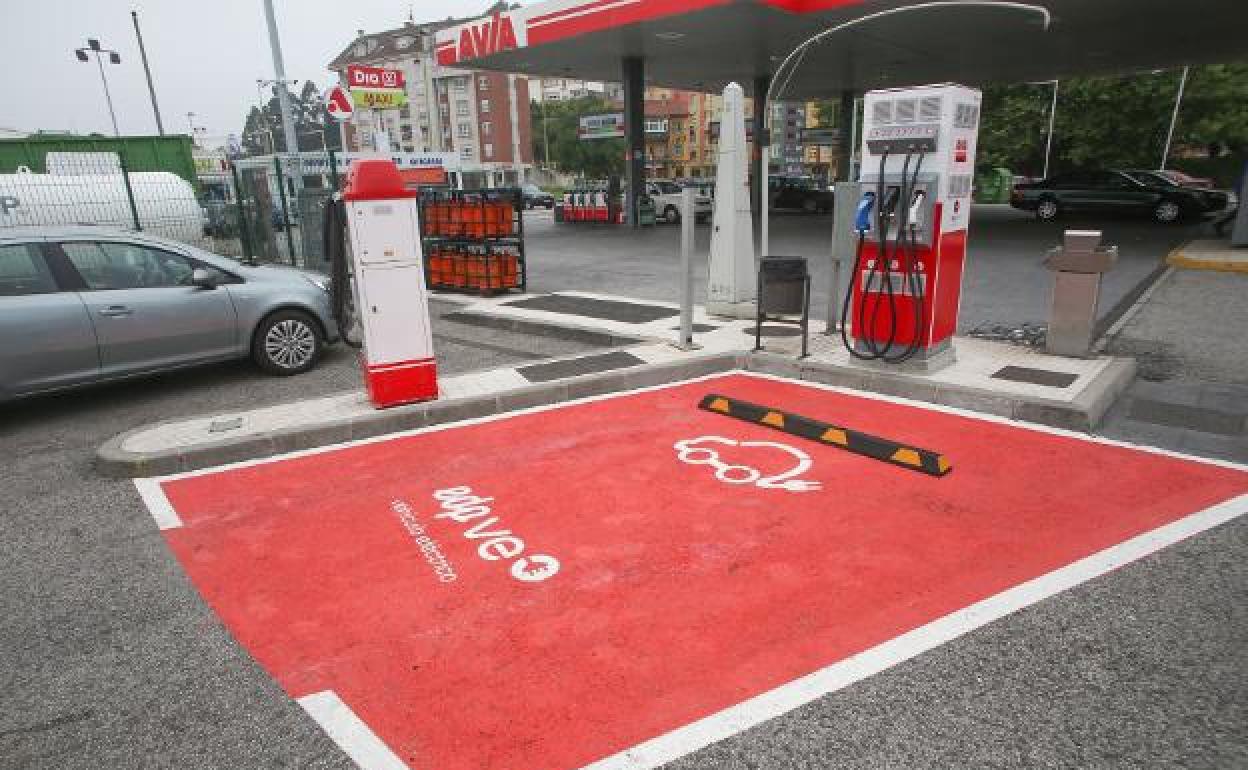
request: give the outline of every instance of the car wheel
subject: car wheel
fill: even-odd
[[[1182,214],[1182,210],[1180,204],[1172,200],[1163,200],[1158,203],[1153,211],[1153,218],[1156,222],[1166,224],[1177,222],[1180,218]]]
[[[678,209],[673,205],[668,205],[664,210],[664,221],[670,224],[675,224],[680,222],[680,215]]]
[[[1050,198],[1043,198],[1038,203],[1036,210],[1036,217],[1042,221],[1052,221],[1057,219],[1060,214],[1060,207],[1056,199]]]
[[[273,313],[261,322],[253,337],[252,356],[257,365],[268,373],[281,376],[300,374],[314,368],[320,357],[324,346],[318,323],[309,314],[296,310],[284,310]]]

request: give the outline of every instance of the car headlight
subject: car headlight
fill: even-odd
[[[303,276],[308,282],[325,292],[329,293],[331,289],[331,279],[327,276],[304,273]]]

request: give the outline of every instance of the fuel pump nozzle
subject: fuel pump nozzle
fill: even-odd
[[[922,214],[923,206],[926,196],[926,191],[922,189],[914,189],[909,208],[907,220],[909,228],[913,231],[920,229],[922,226]]]
[[[871,229],[871,216],[876,200],[876,193],[872,191],[865,191],[861,198],[856,211],[854,228],[861,238]]]

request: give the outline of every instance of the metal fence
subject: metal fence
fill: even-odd
[[[131,168],[124,152],[82,152],[48,153],[44,174],[22,167],[0,175],[0,229],[17,226],[95,225],[136,230],[168,238],[226,256],[325,269],[320,240],[324,203],[338,183],[338,159],[332,151],[236,160],[213,173],[201,173],[192,181],[172,172]]]

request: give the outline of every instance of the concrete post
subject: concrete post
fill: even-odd
[[[639,226],[637,214],[637,203],[644,190],[644,60],[639,57],[624,57],[621,62],[621,70],[624,95],[624,115],[626,150],[625,179],[625,201],[627,222],[635,227]]]

